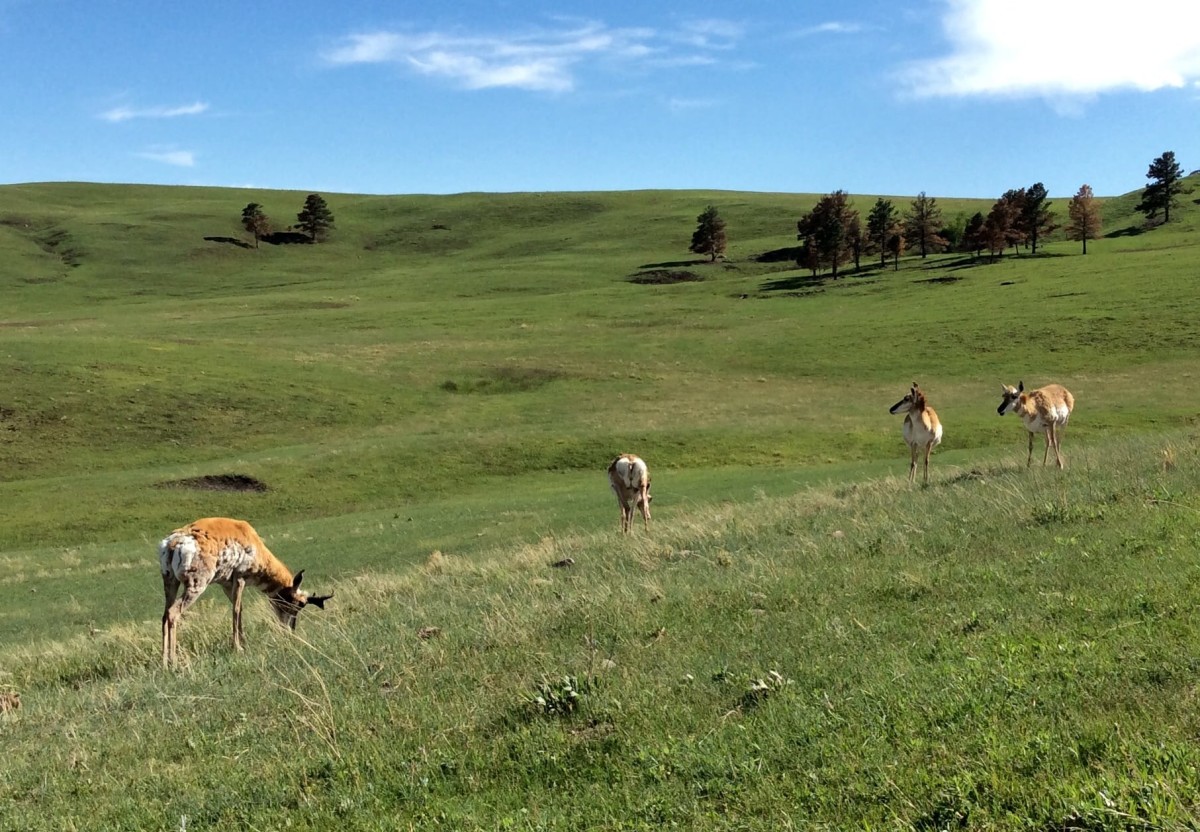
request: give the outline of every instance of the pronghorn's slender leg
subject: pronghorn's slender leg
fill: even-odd
[[[929,459],[933,445],[929,443],[925,445],[924,458],[924,475],[923,484],[928,485],[928,473]]]
[[[1030,431],[1028,441],[1028,448],[1027,467],[1030,467],[1032,462],[1032,451],[1034,440],[1034,434]]]
[[[648,487],[644,485],[639,489],[639,499],[641,508],[641,512],[644,520],[644,527],[648,532],[649,523],[650,519]],[[632,521],[632,510],[631,512],[631,523]]]
[[[170,618],[170,611],[175,602],[180,583],[173,573],[163,573],[163,579],[165,602],[164,612],[162,620],[162,655],[164,668],[169,666],[169,661],[173,658],[174,650],[174,628]]]
[[[915,482],[915,474],[919,453],[919,446],[913,443],[910,447],[910,468],[908,480],[911,483]]]
[[[1053,446],[1056,456],[1056,465],[1061,470],[1064,466],[1060,450],[1060,439],[1057,427],[1053,425],[1048,429],[1048,440]]]
[[[233,648],[237,651],[242,651],[244,647],[244,633],[242,623],[242,595],[245,585],[245,578],[239,578],[234,584],[224,587],[227,596],[231,602],[233,619]]]
[[[169,659],[170,663],[175,663],[177,651],[177,631],[182,615],[200,596],[208,585],[210,576],[199,579],[188,581],[185,585],[185,590],[182,596],[169,605],[164,613],[164,639],[167,643]]]

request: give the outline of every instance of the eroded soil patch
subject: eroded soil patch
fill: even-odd
[[[162,482],[157,485],[162,488],[175,488],[233,492],[265,492],[270,489],[266,484],[256,478],[242,474],[218,474],[201,476]]]

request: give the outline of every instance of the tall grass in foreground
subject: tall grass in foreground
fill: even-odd
[[[305,614],[297,638],[268,625],[265,604],[251,603],[246,654],[230,653],[228,607],[206,604],[181,627],[182,673],[159,669],[156,620],[42,648],[2,648],[0,689],[20,690],[25,707],[0,718],[0,829],[792,829],[1176,829],[1200,825],[1200,632],[1193,610],[1199,578],[1200,468],[1194,436],[1175,433],[1068,449],[1068,470],[1019,467],[1016,454],[970,467],[934,466],[931,487],[914,489],[895,476],[706,509],[625,538],[613,532],[570,535],[468,558],[440,551],[408,573],[365,575],[344,582],[326,614]]]

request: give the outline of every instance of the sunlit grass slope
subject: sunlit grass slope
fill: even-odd
[[[261,598],[252,599],[247,653],[230,653],[226,602],[201,603],[180,634],[187,667],[176,674],[158,668],[156,610],[133,611],[121,623],[49,645],[0,647],[1,684],[23,693],[23,708],[1,717],[0,829],[659,829],[1182,829],[1200,822],[1195,595],[1200,577],[1194,554],[1200,530],[1200,464],[1192,432],[1106,440],[1075,450],[1066,473],[992,457],[967,466],[944,463],[927,490],[889,476],[682,510],[625,540],[612,531],[549,533],[530,544],[499,543],[472,553],[432,552],[415,568],[368,572],[340,580],[328,612],[304,614],[298,639],[273,628]],[[350,560],[395,541],[397,529],[380,517],[299,525],[313,540],[284,539],[291,550]]]
[[[1195,534],[1197,208],[1189,196],[1170,226],[1143,231],[1129,196],[1107,201],[1105,237],[1088,245],[1052,240],[1038,256],[906,258],[897,272],[871,264],[835,282],[796,270],[787,254],[812,195],[670,192],[369,197],[326,194],[338,226],[323,244],[245,246],[237,218],[251,200],[286,226],[305,193],[54,184],[0,187],[0,540],[0,691],[21,691],[25,707],[0,719],[12,763],[0,776],[0,828],[173,828],[259,827],[429,828],[809,827],[1024,828],[1121,828],[1126,816],[1165,826],[1195,824],[1192,700],[1197,642],[1187,617]],[[213,513],[247,517],[316,590],[338,592],[328,614],[305,614],[299,642],[256,620],[246,656],[227,655],[228,604],[214,589],[181,632],[190,670],[175,678],[155,668],[161,596],[154,547],[171,527]],[[1063,445],[1068,471],[1024,471],[1025,435],[1013,417],[996,417],[998,383],[1066,383],[1079,402]],[[917,379],[947,426],[926,491],[902,484],[908,457],[888,408]],[[644,454],[654,471],[655,531],[621,542],[602,467],[625,449]],[[729,223],[729,259],[710,266],[686,252],[697,214],[711,202]],[[203,491],[180,481],[235,473],[261,482],[264,491]],[[946,219],[989,208],[990,200],[945,202]],[[580,710],[562,719],[555,709],[578,684]],[[529,706],[545,674],[550,705]],[[682,272],[700,280],[636,283]]]

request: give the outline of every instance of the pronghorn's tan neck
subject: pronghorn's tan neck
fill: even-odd
[[[264,547],[261,558],[257,564],[259,568],[247,574],[246,578],[268,594],[276,592],[282,589],[291,587],[294,577],[284,564]]]

